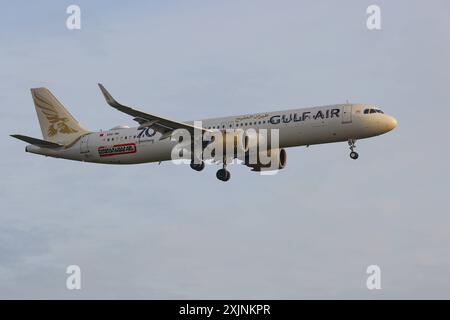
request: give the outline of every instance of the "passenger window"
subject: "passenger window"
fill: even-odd
[[[365,109],[364,112],[364,114],[368,114],[369,113],[369,109]]]
[[[371,113],[376,113],[376,110],[374,109],[370,109],[370,113],[373,114]]]

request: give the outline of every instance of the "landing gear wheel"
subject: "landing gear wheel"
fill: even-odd
[[[350,158],[356,160],[357,158],[358,160],[359,154],[353,150],[356,148],[356,140],[353,139],[349,139],[348,141],[349,147],[351,151],[350,156]]]
[[[350,154],[350,158],[355,160],[358,159],[359,155],[357,152],[352,151]]]
[[[203,161],[199,164],[195,164],[194,162],[191,162],[190,166],[193,170],[197,171],[201,171],[205,168],[205,164]]]
[[[219,169],[216,174],[217,179],[218,179],[225,182],[229,180],[231,176],[230,172],[225,169]]]

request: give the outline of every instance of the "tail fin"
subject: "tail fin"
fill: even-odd
[[[46,88],[33,88],[31,91],[44,140],[59,144],[66,145],[71,143],[83,135],[89,132],[81,126],[78,122],[64,107],[50,91]]]

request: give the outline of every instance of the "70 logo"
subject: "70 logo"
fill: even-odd
[[[137,138],[149,137],[153,137],[156,133],[157,132],[149,127],[146,128],[138,129],[139,133],[137,136]]]

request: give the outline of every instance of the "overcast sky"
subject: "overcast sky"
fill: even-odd
[[[271,299],[330,298],[450,298],[450,216],[448,207],[449,173],[448,128],[450,92],[450,5],[449,1],[254,1],[140,1],[113,3],[109,1],[3,1],[0,23],[0,139],[3,150],[0,160],[0,298],[193,298],[267,298]],[[90,130],[107,129],[119,124],[135,125],[130,117],[107,106],[97,86],[101,81],[118,100],[148,112],[179,120],[184,120],[349,102],[374,103],[399,120],[397,129],[383,136],[357,142],[360,159],[351,161],[346,143],[288,149],[288,167],[273,176],[261,176],[242,166],[230,166],[232,179],[224,184],[215,178],[216,165],[199,172],[172,163],[112,166],[74,162],[24,153],[25,144],[8,136],[15,133],[42,137],[29,90],[40,85],[48,87],[81,123]],[[82,30],[66,30],[66,7],[75,2],[82,9]],[[366,287],[366,268],[373,263],[382,267],[382,290],[369,291]],[[82,291],[66,290],[66,266],[78,264],[82,271]],[[375,3],[381,7],[382,30],[370,32],[366,26],[366,7]]]

